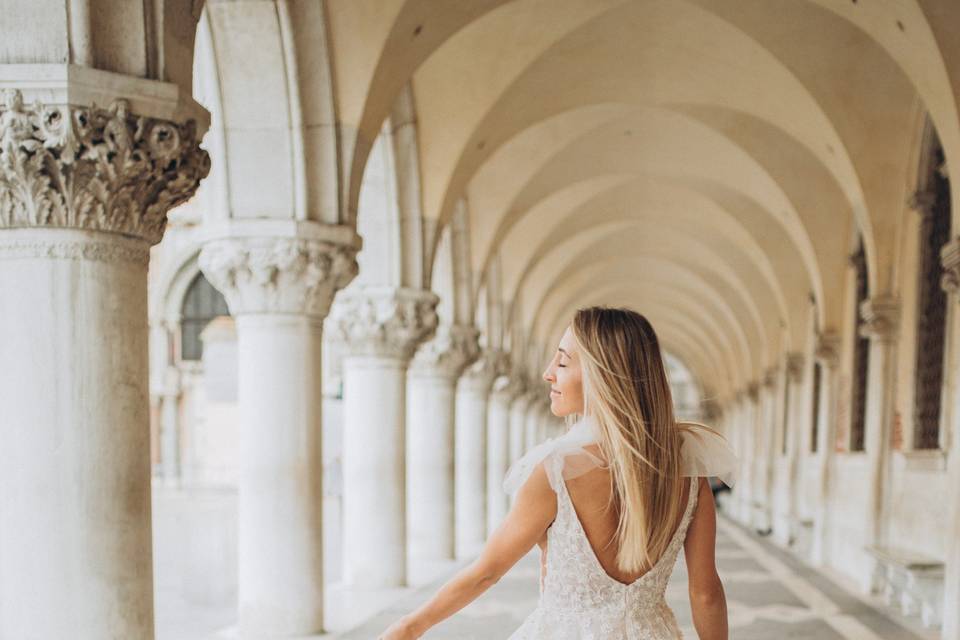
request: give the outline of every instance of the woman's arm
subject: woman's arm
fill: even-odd
[[[411,640],[418,638],[430,628],[455,613],[478,597],[498,580],[539,541],[556,516],[557,506],[556,495],[550,486],[542,463],[536,466],[527,480],[518,491],[512,507],[500,526],[491,534],[478,558],[443,585],[431,599],[393,625],[381,636],[381,640]]]
[[[685,556],[689,579],[689,593],[694,626],[701,640],[728,640],[728,625],[726,599],[722,583],[717,573],[715,559],[716,525],[716,512],[711,489],[708,482],[701,478],[699,484],[698,504],[685,539]]]

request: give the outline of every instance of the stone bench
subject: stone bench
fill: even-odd
[[[904,615],[914,615],[919,614],[925,627],[936,627],[940,625],[942,616],[944,569],[944,562],[932,557],[898,548],[879,546],[870,546],[865,550],[873,556],[877,563],[874,576],[874,586],[882,593],[887,605],[898,606]]]

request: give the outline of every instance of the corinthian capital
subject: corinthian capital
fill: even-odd
[[[884,342],[892,342],[896,339],[899,328],[900,306],[899,301],[891,296],[879,296],[864,301],[859,309],[864,323],[860,327],[860,333],[863,337],[867,337]]]
[[[200,268],[213,286],[223,293],[233,314],[238,315],[257,313],[292,313],[323,317],[327,316],[334,293],[348,284],[357,275],[356,247],[323,241],[292,238],[232,238],[212,241],[205,245],[199,257]]]
[[[822,365],[830,369],[834,368],[839,364],[840,344],[840,336],[832,332],[818,334],[815,346],[815,358]]]
[[[189,199],[210,169],[209,155],[200,146],[194,119],[180,125],[169,120],[134,115],[127,100],[115,100],[108,108],[25,103],[20,91],[4,91],[0,108],[0,228],[46,227],[104,231],[135,237],[154,245],[163,237],[167,211]]]
[[[438,297],[430,291],[392,287],[377,287],[367,286],[340,293],[331,311],[331,317],[334,337],[342,341],[349,355],[372,355],[398,358],[408,362],[422,342],[434,336],[438,322],[436,311]]]
[[[509,362],[508,356],[504,351],[493,349],[482,349],[476,360],[466,367],[461,377],[461,384],[468,385],[472,388],[485,392],[489,391],[496,377],[507,370]]]
[[[943,274],[941,280],[941,287],[948,293],[956,294],[960,293],[960,236],[957,236],[943,247],[941,251],[941,262],[943,270]]]
[[[412,361],[411,372],[415,374],[430,375],[437,375],[454,380],[458,378],[466,367],[478,359],[480,353],[479,340],[479,330],[474,327],[465,325],[449,325],[445,324],[438,327],[434,337],[420,346]]]

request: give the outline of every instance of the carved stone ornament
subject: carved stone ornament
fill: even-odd
[[[923,217],[927,217],[932,215],[934,205],[936,201],[936,197],[932,190],[925,189],[916,191],[910,195],[907,201],[908,208],[915,211]]]
[[[840,337],[832,333],[824,333],[817,336],[814,356],[821,364],[829,369],[835,368],[839,364],[840,350]]]
[[[778,369],[776,366],[772,366],[766,370],[762,381],[763,385],[768,388],[772,388],[776,385],[778,374]]]
[[[137,116],[129,112],[129,102],[117,99],[109,108],[34,104],[25,105],[20,91],[3,91],[0,107],[0,228],[49,227],[103,231],[138,237],[154,245],[162,239],[168,210],[190,199],[211,167],[207,152],[200,148],[194,120],[179,124],[164,120]]]
[[[800,353],[789,353],[786,357],[786,370],[789,378],[794,381],[799,381],[803,373],[804,363],[804,356]]]
[[[356,248],[324,241],[293,238],[237,238],[216,240],[205,245],[198,260],[201,269],[207,278],[225,297],[233,315],[256,313],[292,313],[323,317],[327,315],[335,292],[348,284],[357,275]]]
[[[479,330],[472,326],[444,324],[438,327],[433,338],[420,346],[413,358],[410,371],[415,374],[436,375],[452,379],[458,378],[466,367],[476,361],[480,355]]]
[[[861,336],[885,342],[891,342],[896,339],[899,328],[900,306],[899,301],[892,297],[876,297],[864,301],[860,307],[860,311],[863,322],[859,328]]]
[[[940,254],[943,273],[941,280],[941,286],[946,293],[956,294],[960,293],[960,236],[957,236],[943,247]]]
[[[488,392],[493,384],[494,379],[508,368],[509,359],[507,354],[501,350],[491,349],[482,349],[475,361],[465,368],[460,382],[482,392]]]
[[[420,344],[434,336],[438,323],[438,318],[435,310],[439,299],[431,291],[391,287],[359,287],[354,290],[340,292],[331,311],[331,320],[328,324],[332,329],[335,338],[343,341],[348,355],[357,355],[388,357],[409,361]]]
[[[494,381],[491,393],[499,399],[509,404],[527,391],[525,384],[522,378],[512,375],[508,375],[504,374],[497,377]]]
[[[756,382],[750,382],[746,388],[746,392],[748,397],[751,401],[755,403],[759,399],[759,395],[760,385]]]

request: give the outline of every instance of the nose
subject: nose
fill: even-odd
[[[548,382],[552,382],[553,377],[551,372],[551,368],[548,367],[543,373],[542,377],[544,381]]]

